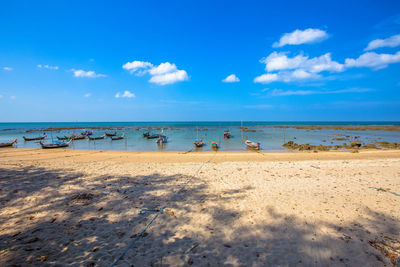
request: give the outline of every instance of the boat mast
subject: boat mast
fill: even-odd
[[[243,143],[243,122],[241,119],[241,135],[242,145]]]

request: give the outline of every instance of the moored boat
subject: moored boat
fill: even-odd
[[[106,138],[105,137],[105,135],[101,135],[103,136],[96,136],[94,137],[88,136],[89,141],[90,140],[98,140]]]
[[[199,148],[204,146],[205,144],[203,141],[202,137],[200,140],[195,140],[194,143],[195,147]]]
[[[247,148],[258,150],[260,150],[260,145],[259,141],[258,143],[256,143],[247,139],[249,138],[246,136],[246,140],[245,145],[246,143]]]
[[[83,135],[88,136],[93,134],[93,132],[88,130],[85,131],[80,134]]]
[[[211,143],[211,145],[212,149],[217,150],[219,147],[218,143],[213,140]]]
[[[226,130],[224,133],[224,138],[227,139],[231,138],[232,136],[229,130]]]
[[[144,138],[148,138],[150,136],[150,132],[144,132],[143,135]]]
[[[14,143],[17,143],[17,138],[15,138],[12,142],[0,143],[0,147],[8,147],[13,146]]]
[[[86,135],[81,135],[77,136],[75,135],[71,135],[69,138],[72,140],[82,140],[86,138]]]
[[[71,141],[71,140],[68,142],[57,142],[45,144],[41,141],[40,142],[41,145],[43,149],[47,149],[60,148],[68,147]]]
[[[47,136],[46,133],[43,133],[43,135],[38,137],[30,138],[23,136],[24,140],[27,141],[31,141],[42,140]]]
[[[154,134],[150,135],[150,134],[145,138],[150,139],[160,138],[160,134]]]
[[[123,133],[122,136],[119,136],[111,137],[111,140],[120,140],[124,138],[125,137],[125,133]]]
[[[109,133],[105,132],[105,135],[109,137],[116,136],[117,134],[116,130],[115,132],[111,133]]]
[[[156,142],[160,145],[160,144],[164,144],[168,142],[168,138],[164,135],[163,134],[163,130],[159,135],[159,137]]]
[[[67,140],[70,138],[66,136],[62,137],[56,136],[58,140]]]

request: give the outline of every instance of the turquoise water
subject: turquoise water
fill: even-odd
[[[271,126],[321,125],[400,125],[400,122],[243,122],[243,126],[255,132],[243,132],[240,128],[241,122],[70,122],[40,123],[0,123],[0,142],[5,142],[18,138],[17,148],[33,148],[40,147],[38,141],[25,142],[21,136],[36,137],[45,131],[48,135],[44,143],[57,140],[56,136],[61,136],[75,134],[79,135],[83,130],[77,129],[54,131],[47,131],[49,127],[57,128],[92,127],[104,127],[117,128],[118,135],[125,133],[126,138],[122,140],[112,141],[108,138],[101,140],[91,141],[87,139],[73,141],[69,149],[98,150],[144,151],[188,151],[194,149],[193,141],[198,137],[203,139],[207,145],[198,151],[211,151],[210,144],[214,138],[220,145],[220,150],[227,151],[234,151],[245,150],[244,142],[246,135],[252,141],[261,143],[261,149],[265,151],[284,151],[282,145],[284,140],[282,128],[272,128]],[[321,144],[330,145],[341,145],[344,141],[331,140],[338,134],[354,136],[360,136],[359,140],[366,143],[371,143],[375,140],[393,142],[400,142],[400,132],[386,131],[351,131],[323,129],[319,130],[305,130],[289,128],[285,130],[285,141],[293,140],[297,143],[307,143],[317,145]],[[168,138],[169,142],[161,147],[156,144],[156,139],[144,139],[142,133],[150,128],[152,133],[159,133],[164,127],[164,133]],[[223,139],[223,133],[226,129],[230,130],[233,137],[229,139]],[[99,130],[93,129],[93,136],[103,135],[105,130]]]

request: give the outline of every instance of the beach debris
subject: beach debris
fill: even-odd
[[[89,200],[93,199],[94,195],[90,193],[82,193],[78,194],[74,194],[72,197],[73,200]]]
[[[168,214],[173,217],[176,218],[176,217],[173,211],[169,211]]]
[[[46,261],[48,258],[47,256],[41,256],[36,260],[38,260],[42,262]]]
[[[383,188],[370,187],[378,191],[387,192],[397,196],[400,196],[400,194],[396,193],[390,191],[390,188],[385,189]]]
[[[225,247],[229,248],[233,247],[229,244],[226,243],[222,245]]]
[[[94,247],[91,251],[91,252],[95,252],[99,250],[99,248],[98,247]]]
[[[190,257],[187,261],[188,264],[191,265],[194,263],[193,259],[191,258]]]
[[[50,222],[53,223],[58,219],[55,217],[51,219]]]
[[[387,236],[384,236],[383,238],[379,240],[377,239],[369,241],[369,245],[381,252],[384,256],[390,259],[393,264],[397,267],[397,266],[399,266],[394,264],[398,264],[400,255],[400,241]]]

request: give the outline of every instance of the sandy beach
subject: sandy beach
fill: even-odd
[[[350,152],[328,152],[266,153],[244,152],[137,152],[19,149],[0,149],[0,266],[110,266],[153,218],[158,213],[157,218],[120,261],[117,266],[322,266],[392,266],[400,254],[400,196],[392,193],[400,194],[400,151],[391,150]],[[163,212],[142,212],[148,209],[159,209],[164,207]]]

